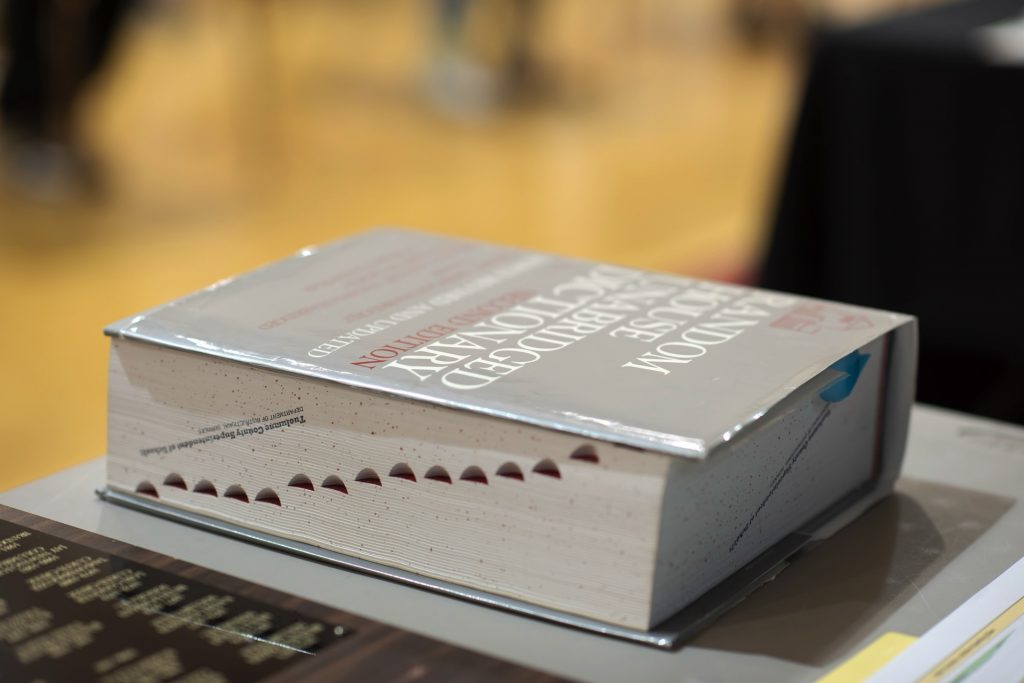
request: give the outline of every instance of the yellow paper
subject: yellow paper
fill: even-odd
[[[873,674],[917,640],[915,637],[897,632],[889,632],[882,635],[838,667],[819,679],[816,683],[858,683],[865,680]]]

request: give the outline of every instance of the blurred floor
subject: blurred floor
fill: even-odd
[[[5,390],[0,393],[0,490],[103,453],[105,445],[106,342],[100,328],[109,322],[295,250],[379,224],[397,224],[595,259],[719,278],[742,278],[755,259],[797,80],[797,62],[785,48],[745,48],[728,30],[727,4],[713,1],[589,3],[582,0],[547,3],[540,44],[556,85],[541,101],[521,102],[488,115],[444,115],[426,98],[424,84],[432,53],[430,4],[377,0],[239,0],[216,2],[149,2],[127,27],[108,71],[82,109],[86,138],[108,173],[103,201],[38,206],[0,188],[0,372]]]

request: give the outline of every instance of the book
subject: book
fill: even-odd
[[[4,681],[65,681],[111,683],[148,681],[267,682],[416,681],[442,683],[485,680],[524,683],[554,683],[561,679],[322,605],[15,509],[0,504],[0,666]]]
[[[889,491],[900,467],[913,394],[917,324],[912,317],[754,289],[394,229],[378,229],[279,261],[111,325],[107,486],[166,506],[483,592],[631,629],[651,629],[792,535],[827,536]]]

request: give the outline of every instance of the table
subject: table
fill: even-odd
[[[897,492],[840,533],[799,555],[777,579],[757,591],[694,641],[674,653],[617,641],[449,599],[406,586],[344,571],[183,526],[99,501],[93,492],[105,482],[101,458],[1,494],[1,503],[429,636],[566,677],[587,681],[811,681],[887,631],[920,635],[1024,554],[1024,446],[1024,428],[919,405],[913,411],[907,458]]]

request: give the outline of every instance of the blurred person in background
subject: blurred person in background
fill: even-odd
[[[90,80],[103,66],[132,0],[0,0],[0,28],[6,60],[0,97],[0,158],[7,184],[21,194],[37,201],[56,202],[97,194],[100,182],[98,169],[79,139],[75,124],[75,107]]]
[[[485,6],[479,16],[471,17],[474,5],[470,0],[437,0],[436,53],[428,80],[428,92],[432,101],[441,111],[455,115],[471,116],[485,114],[505,104],[527,100],[542,94],[543,76],[534,45],[542,12],[537,0],[510,0]],[[491,40],[481,40],[482,34]],[[490,50],[481,49],[485,44]]]

